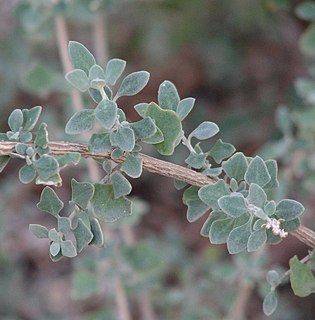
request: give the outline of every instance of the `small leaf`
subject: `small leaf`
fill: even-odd
[[[142,90],[146,85],[148,82],[150,74],[148,72],[144,71],[138,71],[140,72],[135,72],[130,74],[124,78],[119,88],[115,98],[116,99],[122,96],[132,96],[136,94]]]
[[[230,233],[228,237],[227,244],[228,252],[231,254],[235,254],[243,251],[247,246],[248,240],[251,234],[250,221],[242,225],[237,227],[233,229]]]
[[[35,168],[39,175],[41,179],[46,180],[47,180],[53,176],[58,173],[59,168],[59,164],[57,160],[54,157],[44,154],[37,160],[33,162]]]
[[[266,229],[262,228],[259,230],[257,230],[251,233],[248,239],[247,246],[247,250],[248,252],[252,252],[257,250],[266,243],[267,240]]]
[[[164,137],[162,132],[157,126],[156,128],[156,133],[152,136],[148,138],[143,138],[142,141],[146,143],[151,144],[153,145],[158,144],[164,141]]]
[[[45,187],[42,192],[41,194],[40,201],[37,205],[37,207],[41,210],[49,213],[56,217],[57,217],[59,213],[63,207],[63,203],[59,198],[52,188],[48,187]]]
[[[21,109],[16,109],[14,110],[13,110],[8,119],[8,124],[10,128],[13,132],[17,132],[19,131],[23,124],[24,119],[23,117],[23,113]]]
[[[0,141],[9,141],[9,138],[6,133],[0,133]]]
[[[294,200],[288,199],[284,199],[279,202],[276,207],[275,215],[279,218],[286,220],[292,220],[298,217],[304,212],[305,208],[298,202]]]
[[[96,218],[95,218],[90,221],[91,227],[91,232],[92,232],[94,237],[93,238],[90,243],[90,244],[94,244],[101,247],[102,246],[104,245],[104,237],[103,232],[101,226],[99,222]]]
[[[68,46],[69,54],[72,64],[75,69],[79,69],[83,70],[88,76],[90,68],[96,63],[96,62],[94,57],[86,47],[80,43],[75,41],[70,41]]]
[[[222,161],[222,167],[225,172],[229,178],[233,178],[237,180],[238,181],[243,180],[246,170],[248,165],[247,160],[243,153],[239,152],[237,153],[236,153],[230,158],[226,161]]]
[[[86,209],[90,200],[92,199],[94,192],[94,188],[93,184],[86,182],[78,182],[74,179],[71,180],[72,197],[72,201],[82,209]]]
[[[233,228],[234,223],[234,219],[230,218],[226,218],[228,219],[219,219],[213,222],[210,228],[209,237],[211,243],[214,244],[222,244],[227,242],[228,237],[230,233]]]
[[[41,106],[37,106],[30,109],[22,109],[24,121],[23,122],[23,130],[27,132],[32,130],[35,126],[38,120],[42,110],[42,108]]]
[[[228,216],[224,213],[220,211],[212,211],[206,221],[204,223],[200,232],[201,235],[205,237],[209,237],[210,228],[213,222],[220,219],[220,220],[228,218],[226,217]]]
[[[34,143],[35,145],[44,149],[48,147],[48,142],[49,144],[48,137],[47,125],[46,123],[42,123],[39,128],[38,133],[37,131],[36,137]]]
[[[294,292],[294,294],[300,297],[305,297],[315,292],[315,279],[313,274],[309,266],[299,261],[299,260],[296,255],[292,258],[291,258],[289,263],[290,265],[290,280],[292,289]]]
[[[295,218],[295,219],[287,221],[283,221],[281,224],[281,226],[286,232],[290,232],[295,230],[301,225],[300,220],[299,218]]]
[[[0,173],[2,172],[10,160],[10,156],[0,156]]]
[[[159,86],[158,95],[158,103],[161,108],[164,109],[176,111],[177,109],[178,103],[180,102],[180,98],[178,94],[177,90],[175,86],[172,82],[166,80]]]
[[[154,103],[150,103],[147,109],[146,116],[150,117],[154,120],[156,125],[162,133],[164,138],[163,142],[158,143],[154,145],[158,152],[163,155],[169,155],[173,154],[175,148],[178,135],[181,133],[182,129],[181,123],[177,115],[174,111],[170,110],[164,110]]]
[[[267,202],[264,207],[264,212],[269,216],[273,215],[274,214],[276,209],[276,205],[275,201],[271,200],[272,201]]]
[[[271,176],[270,175],[267,167],[263,159],[258,156],[256,156],[249,164],[245,174],[245,180],[248,184],[255,183],[260,186],[263,187],[271,180]]]
[[[114,198],[116,199],[122,196],[124,196],[130,194],[132,187],[130,183],[120,172],[116,171],[111,177],[111,180],[113,188],[114,194]]]
[[[201,174],[212,177],[216,177],[220,175],[222,173],[222,169],[221,167],[211,168],[213,167],[209,167],[207,168],[201,172],[203,173]]]
[[[114,193],[112,185],[100,184],[96,183],[95,185],[94,183],[95,189],[94,195],[91,202],[93,206],[96,217],[103,220],[107,222],[113,222],[125,216],[131,215],[131,201],[123,197],[116,199],[114,197]]]
[[[259,208],[264,208],[265,203],[267,200],[267,196],[264,190],[258,185],[254,183],[252,183],[249,188],[249,193],[247,198],[250,203],[258,207]]]
[[[57,255],[60,251],[60,243],[58,242],[52,242],[50,245],[50,253],[53,257],[57,256]]]
[[[77,256],[77,252],[74,245],[73,244],[71,240],[65,240],[67,241],[63,241],[60,243],[62,255],[70,258],[73,257]]]
[[[117,105],[115,102],[108,100],[102,100],[97,106],[95,110],[95,116],[98,121],[102,126],[104,128],[108,130],[112,128],[115,123],[117,119]]]
[[[199,219],[202,216],[209,210],[209,206],[207,205],[199,199],[195,199],[197,200],[190,200],[186,201],[186,205],[188,206],[187,215],[186,214],[187,219],[190,223],[195,221]]]
[[[194,98],[186,98],[180,101],[179,102],[176,109],[176,112],[181,121],[183,121],[191,111],[192,110],[194,106],[195,100]]]
[[[135,134],[137,139],[145,139],[151,137],[156,133],[157,129],[157,128],[154,121],[149,117],[147,117],[141,120],[130,124],[130,126],[133,130]]]
[[[248,209],[245,198],[241,195],[231,194],[232,195],[228,195],[222,196],[219,200],[218,198],[218,203],[220,207],[220,209],[226,213],[228,215],[235,218],[236,217],[240,216],[245,213],[248,212]]]
[[[276,310],[278,302],[275,290],[271,290],[265,297],[263,303],[263,311],[266,316],[270,316]]]
[[[185,163],[186,163],[193,168],[198,169],[202,168],[205,164],[206,158],[207,158],[207,154],[205,153],[201,153],[191,152],[189,156],[185,159]]]
[[[136,105],[135,104],[134,108],[139,115],[144,118],[145,118],[147,110],[147,109],[149,105],[148,103],[140,103]]]
[[[178,180],[174,180],[174,185],[176,189],[177,190],[181,190],[187,186],[188,184],[186,182]]]
[[[79,218],[78,221],[77,226],[73,231],[76,241],[77,248],[78,252],[81,252],[84,247],[90,243],[93,237],[93,234],[90,229],[86,226],[82,220],[82,219]]]
[[[19,139],[21,143],[25,143],[30,142],[33,138],[33,136],[31,132],[21,132],[19,136]]]
[[[37,238],[48,238],[48,229],[45,227],[41,225],[35,224],[30,224],[29,227],[29,231],[34,234]]]
[[[106,66],[105,77],[106,80],[109,84],[114,85],[125,69],[126,63],[124,60],[118,59],[112,59],[110,60],[109,60]]]
[[[274,270],[271,270],[267,272],[266,277],[267,282],[273,287],[275,288],[275,287],[279,285],[281,280],[280,277],[279,273],[278,272]]]
[[[102,153],[102,152],[110,150],[112,147],[110,140],[110,136],[109,133],[96,133],[91,136],[91,137],[88,144],[89,151],[92,153]]]
[[[277,162],[274,160],[266,160],[265,163],[267,167],[269,173],[271,177],[270,181],[264,186],[264,189],[275,188],[279,187],[279,182],[277,177],[278,173],[278,169]]]
[[[63,168],[67,166],[70,162],[71,163],[75,165],[78,164],[81,158],[81,154],[78,152],[67,152],[62,155],[58,156],[55,156],[55,158],[58,162],[59,166],[59,168]]]
[[[58,231],[64,233],[62,234],[66,234],[70,231],[71,225],[71,223],[70,218],[66,217],[58,217]]]
[[[68,82],[74,87],[80,91],[83,92],[87,91],[90,85],[89,80],[87,75],[83,70],[79,69],[75,69],[67,73],[65,77]]]
[[[92,88],[90,87],[88,90],[89,93],[94,102],[99,103],[103,100],[103,98],[101,94],[98,89]]]
[[[194,137],[198,139],[199,140],[203,140],[211,138],[219,132],[219,128],[215,123],[208,121],[204,121],[204,122],[200,124],[197,128],[190,133],[189,137]]]
[[[114,160],[116,160],[122,157],[124,152],[125,151],[123,151],[119,148],[115,148],[111,153],[111,158]]]
[[[201,188],[200,189],[198,193],[200,199],[206,204],[215,210],[221,209],[220,208],[217,202],[222,196],[228,195],[231,193],[223,179],[221,179],[214,184],[210,184]]]
[[[22,183],[27,184],[34,180],[36,176],[36,172],[33,165],[24,165],[24,166],[20,168],[19,173],[19,179]]]
[[[56,229],[54,228],[52,229],[50,229],[48,233],[48,236],[50,240],[55,242],[59,242],[60,238],[58,233]]]
[[[65,132],[68,134],[77,134],[85,132],[90,130],[94,127],[95,123],[95,111],[91,109],[85,109],[76,113],[71,117],[67,123],[65,128]]]
[[[209,154],[216,162],[216,163],[220,164],[222,161],[223,160],[229,157],[234,153],[236,149],[235,148],[232,144],[226,143],[225,143],[220,139],[219,138],[211,149],[210,148]]]
[[[96,64],[92,66],[89,71],[89,75],[88,79],[91,81],[96,79],[105,80],[105,75],[104,71],[102,67]]]
[[[137,155],[129,154],[126,158],[121,167],[121,171],[126,173],[129,177],[136,178],[140,177],[142,172],[142,159],[141,157]]]
[[[135,145],[135,137],[134,132],[131,128],[125,127],[121,127],[115,132],[115,136],[114,140],[116,145],[122,150],[127,152],[131,152],[133,149]]]

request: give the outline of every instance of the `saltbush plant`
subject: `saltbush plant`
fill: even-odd
[[[86,92],[95,103],[95,107],[83,109],[74,113],[65,125],[65,133],[79,137],[76,143],[50,141],[47,123],[39,123],[42,108],[38,106],[28,109],[14,109],[8,119],[8,131],[0,134],[1,146],[0,169],[4,170],[11,158],[18,158],[23,162],[19,171],[19,180],[25,184],[33,182],[43,186],[37,208],[53,216],[56,220],[55,228],[50,228],[37,224],[30,224],[29,229],[37,238],[46,239],[51,259],[57,261],[65,257],[71,258],[76,256],[88,245],[105,246],[102,223],[111,223],[132,214],[133,201],[128,197],[132,190],[130,179],[141,177],[142,171],[146,170],[174,178],[176,189],[184,189],[183,201],[187,208],[187,221],[193,222],[208,214],[200,233],[209,239],[212,244],[226,244],[229,254],[258,251],[266,244],[276,244],[282,241],[290,232],[308,245],[314,245],[314,234],[300,224],[300,218],[304,211],[303,205],[293,199],[283,199],[277,202],[272,199],[272,190],[279,186],[277,161],[265,160],[259,156],[249,157],[236,150],[233,145],[214,138],[219,131],[219,127],[214,122],[204,121],[187,134],[184,129],[184,120],[195,106],[195,99],[180,97],[174,84],[168,80],[159,85],[157,102],[141,103],[133,106],[142,120],[129,122],[119,104],[119,98],[138,94],[149,82],[149,72],[137,71],[124,76],[126,62],[120,59],[112,59],[104,66],[98,64],[90,51],[81,43],[72,40],[69,44],[69,55],[74,69],[66,74],[66,78],[72,86],[82,92]],[[79,163],[82,157],[94,159],[103,169],[103,177],[97,182],[71,180],[71,197],[66,207],[58,195],[58,189],[62,184],[61,170],[70,165]],[[292,288],[297,295],[305,296],[314,291],[315,281],[310,268],[304,263],[312,259],[312,253],[301,261],[295,257],[290,260],[290,277]],[[143,144],[150,144],[163,156],[171,156],[180,143],[187,147],[186,168],[141,154]],[[263,310],[268,316],[275,310],[277,303],[276,289],[288,274],[280,275],[275,271],[269,271],[266,276],[271,289],[264,299]],[[207,149],[201,143],[206,140],[212,142]],[[80,143],[81,139],[88,140],[87,144]]]

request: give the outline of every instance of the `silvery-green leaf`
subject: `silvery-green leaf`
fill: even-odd
[[[247,198],[250,203],[258,207],[259,208],[264,208],[265,203],[267,200],[267,196],[264,190],[258,185],[254,183],[252,183],[249,188],[249,193]]]
[[[230,233],[228,237],[227,243],[227,247],[230,254],[235,254],[243,251],[247,246],[248,240],[251,234],[250,221],[242,225],[237,227],[233,229]]]
[[[240,195],[232,194],[230,195],[225,195],[218,199],[218,202],[220,209],[228,215],[235,218],[236,217],[240,216],[245,213],[248,212],[248,209],[246,201],[244,197]]]
[[[157,128],[154,121],[149,117],[148,117],[136,122],[130,123],[130,126],[133,130],[135,134],[137,139],[146,139],[151,137],[156,133],[157,129]]]
[[[136,94],[142,90],[146,85],[148,83],[150,74],[148,72],[144,71],[140,71],[138,72],[134,72],[125,77],[122,82],[119,88],[115,98],[116,99],[122,96],[131,96]]]
[[[114,195],[115,199],[119,198],[119,197],[127,195],[131,192],[132,188],[132,187],[129,181],[118,171],[116,171],[111,177],[112,186],[113,186]]]
[[[21,143],[25,143],[30,142],[33,138],[33,136],[31,132],[21,132],[19,136],[19,139]]]
[[[94,80],[95,79],[100,79],[105,80],[105,75],[104,71],[102,67],[96,64],[92,66],[89,71],[89,77],[88,77],[90,81]]]
[[[0,141],[9,141],[9,138],[6,133],[0,133]]]
[[[226,161],[222,161],[222,167],[225,172],[229,178],[233,178],[237,180],[238,181],[243,180],[246,170],[248,165],[247,160],[243,153],[239,152],[237,152],[230,158]]]
[[[271,179],[268,169],[263,159],[258,156],[257,156],[252,160],[251,160],[249,164],[244,177],[246,182],[249,184],[254,183],[262,187],[264,187]]]
[[[44,154],[37,160],[33,162],[35,168],[38,174],[41,179],[46,180],[58,173],[59,169],[59,164],[57,160],[54,157]]]
[[[126,64],[126,61],[119,59],[113,59],[109,60],[106,66],[105,77],[106,80],[109,84],[114,85],[123,72],[125,68]]]
[[[187,199],[186,204],[188,207],[186,217],[189,222],[193,222],[197,220],[202,216],[209,210],[209,206],[207,205],[199,199],[191,199],[193,200],[188,200]]]
[[[61,241],[60,244],[62,255],[68,257],[73,257],[77,256],[77,252],[76,249],[71,240],[67,240],[65,241]]]
[[[221,167],[211,168],[213,167],[209,167],[207,168],[201,172],[203,173],[201,174],[207,175],[205,176],[215,177],[219,176],[222,172],[222,168]]]
[[[195,99],[193,98],[186,98],[180,101],[179,102],[176,109],[176,112],[181,121],[184,120],[193,108],[194,107]]]
[[[205,237],[209,237],[210,235],[210,228],[213,222],[217,220],[222,220],[227,218],[227,215],[224,213],[220,211],[212,211],[206,221],[204,223],[200,232],[201,235]]]
[[[22,143],[17,143],[15,146],[15,150],[18,154],[22,155],[26,155],[26,151],[28,147],[28,144]]]
[[[135,145],[135,136],[134,132],[131,128],[127,127],[121,127],[115,132],[115,136],[114,140],[118,147],[122,150],[127,152],[131,152],[133,149]]]
[[[55,158],[58,162],[59,166],[59,168],[62,168],[66,166],[70,163],[76,165],[80,162],[81,156],[82,155],[78,152],[67,152],[62,155],[58,156],[55,156]]]
[[[48,147],[48,142],[49,144],[48,137],[47,125],[46,123],[42,123],[40,126],[35,138],[34,144],[39,147],[43,148],[44,149]]]
[[[283,221],[281,224],[281,226],[286,232],[290,232],[296,230],[301,224],[300,220],[299,218],[295,218],[295,219],[287,221]]]
[[[59,213],[63,207],[63,203],[59,198],[52,188],[48,187],[45,187],[42,192],[41,194],[40,201],[37,205],[37,207],[41,210],[49,213],[56,217],[57,217]]]
[[[62,234],[66,234],[70,231],[71,227],[71,223],[70,218],[66,217],[58,217],[58,231],[64,233]]]
[[[191,152],[189,156],[185,159],[185,163],[186,163],[193,168],[198,169],[202,168],[205,164],[206,158],[207,158],[207,154],[205,153],[201,153]]]
[[[45,227],[41,225],[37,224],[30,224],[29,227],[29,231],[34,234],[37,238],[48,238],[48,229]]]
[[[223,160],[231,156],[235,151],[236,150],[234,146],[231,144],[223,142],[221,139],[218,139],[212,148],[210,149],[209,154],[216,162],[216,163],[220,164],[222,160]]]
[[[93,238],[90,243],[90,244],[94,244],[98,246],[103,246],[104,244],[104,238],[103,231],[99,222],[96,218],[95,218],[90,221],[91,225],[91,231],[93,234]]]
[[[158,95],[158,103],[161,108],[176,111],[177,107],[180,100],[177,90],[175,86],[172,82],[166,80],[159,86]]]
[[[187,185],[187,183],[183,181],[178,180],[174,180],[174,185],[177,190],[180,190],[186,187]]]
[[[110,150],[112,147],[110,140],[110,136],[109,133],[96,133],[91,136],[91,137],[88,144],[89,151],[92,153],[101,153],[105,151]]]
[[[36,172],[33,165],[27,165],[27,164],[20,168],[19,173],[19,179],[22,183],[27,184],[34,180],[36,176]]]
[[[274,160],[268,160],[264,162],[266,165],[271,178],[269,182],[264,186],[264,189],[273,188],[275,188],[279,187],[279,182],[277,177],[278,173],[278,169],[277,162]]]
[[[315,3],[312,1],[304,1],[298,5],[295,9],[295,14],[301,19],[308,21],[314,21],[315,19]]]
[[[265,315],[270,316],[276,310],[278,302],[275,290],[272,289],[265,297],[263,301],[263,311]]]
[[[74,41],[70,41],[68,46],[69,54],[72,64],[75,69],[79,69],[83,70],[88,76],[90,68],[96,63],[94,57],[86,47],[82,44],[78,42]]]
[[[13,110],[8,119],[8,124],[10,128],[13,132],[18,132],[21,127],[22,127],[24,119],[22,110],[20,109],[17,109]]]
[[[211,243],[214,244],[222,244],[227,242],[228,237],[230,233],[233,228],[234,222],[232,218],[228,218],[226,219],[218,219],[214,221],[211,225],[209,233],[209,238]]]
[[[54,228],[52,229],[50,229],[48,233],[48,236],[50,240],[55,242],[59,242],[60,238],[60,237],[56,229]]]
[[[156,133],[152,136],[148,138],[143,138],[142,141],[146,143],[155,145],[156,144],[162,143],[164,141],[164,137],[162,132],[157,126],[156,128]],[[175,143],[174,144],[175,146]]]
[[[273,287],[275,287],[279,285],[280,281],[281,281],[280,276],[278,272],[274,270],[271,270],[267,272],[266,277],[267,282]]]
[[[2,172],[10,160],[10,157],[8,156],[0,156],[0,173]]]
[[[24,109],[22,110],[23,114],[23,120],[24,118],[23,125],[23,130],[26,131],[31,131],[35,126],[38,120],[42,110],[42,107],[40,106],[36,106],[30,109]]]
[[[84,247],[90,243],[93,238],[93,234],[88,226],[79,218],[78,221],[77,226],[73,231],[76,241],[77,251],[80,252],[81,252]]]
[[[140,103],[136,105],[135,104],[134,108],[139,115],[144,118],[146,116],[146,112],[149,105],[148,103]]]
[[[208,121],[204,121],[204,122],[200,124],[197,128],[190,133],[189,138],[194,137],[198,139],[199,140],[203,140],[211,138],[219,132],[219,127],[215,123]]]
[[[273,215],[274,214],[276,209],[276,205],[275,201],[271,200],[272,201],[267,202],[264,207],[264,212],[269,216]]]
[[[56,256],[59,253],[60,249],[60,243],[58,242],[52,242],[50,245],[50,253],[52,256]]]
[[[117,119],[117,105],[115,102],[108,100],[102,100],[97,106],[95,110],[95,116],[98,121],[105,129],[110,130],[113,126],[115,123]]]
[[[87,91],[90,85],[89,80],[87,74],[83,70],[79,69],[75,69],[67,73],[65,77],[68,82],[74,87],[80,91],[83,92]]]
[[[141,157],[137,155],[129,154],[124,162],[121,167],[121,171],[126,173],[129,177],[136,178],[140,177],[142,172],[142,161]]]
[[[257,250],[266,243],[267,240],[266,229],[262,228],[260,229],[255,231],[251,233],[248,239],[247,246],[247,250],[248,252],[252,252]]]
[[[95,123],[95,111],[92,109],[85,109],[76,113],[71,117],[67,123],[65,128],[65,132],[68,134],[77,134],[85,132],[90,130],[94,127]]]
[[[288,199],[283,199],[277,204],[275,214],[277,217],[286,220],[292,220],[298,217],[303,213],[305,209],[302,204],[294,200]]]
[[[94,188],[93,184],[86,182],[78,182],[74,179],[71,180],[72,197],[72,201],[82,209],[86,209],[90,200],[92,199],[94,192]]]
[[[88,91],[91,97],[94,101],[94,102],[98,103],[102,101],[103,99],[102,95],[101,94],[97,89],[89,87]]]
[[[124,151],[119,148],[115,148],[111,153],[111,159],[116,160],[122,157],[124,153]]]

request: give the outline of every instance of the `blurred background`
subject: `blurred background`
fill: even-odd
[[[195,108],[184,124],[188,133],[204,120],[216,121],[220,128],[220,138],[233,144],[247,155],[259,154],[279,160],[282,188],[274,193],[275,197],[291,197],[302,202],[306,208],[305,225],[314,229],[315,185],[315,99],[314,65],[315,45],[314,16],[297,9],[304,1],[275,0],[54,0],[2,0],[0,4],[0,132],[7,132],[7,117],[14,108],[28,108],[38,105],[44,106],[41,120],[48,124],[51,140],[70,140],[64,133],[64,126],[74,110],[75,94],[63,78],[67,68],[62,58],[62,41],[73,40],[80,41],[96,55],[103,66],[109,58],[126,59],[128,71],[147,70],[152,74],[148,86],[137,96],[120,100],[120,104],[131,121],[139,119],[132,106],[140,102],[157,101],[157,90],[161,82],[167,79],[175,84],[182,99],[191,96],[197,98]],[[176,190],[170,179],[146,173],[139,180],[133,180],[133,195],[136,199],[135,216],[112,226],[121,236],[102,249],[88,248],[77,258],[53,263],[48,256],[48,243],[36,239],[28,230],[29,222],[53,226],[53,220],[36,209],[41,186],[19,184],[17,177],[20,162],[12,160],[0,178],[0,319],[118,319],[115,302],[115,280],[118,274],[122,281],[128,301],[131,319],[153,320],[158,319],[228,319],[243,289],[249,292],[243,306],[244,319],[265,319],[262,310],[262,297],[266,293],[265,274],[270,268],[287,269],[289,259],[296,253],[301,259],[309,249],[291,237],[253,258],[242,255],[230,258],[224,246],[213,246],[199,234],[204,220],[189,224],[186,219],[186,209],[181,200],[182,192]],[[281,287],[278,311],[269,319],[315,319],[314,296],[302,299],[294,296],[288,284]],[[64,184],[58,194],[66,203],[70,199],[69,183],[72,176],[81,181],[89,179],[85,164],[64,171]],[[180,148],[169,160],[181,164],[188,154]],[[82,104],[87,107],[94,104],[84,95]],[[152,149],[146,148],[148,154],[159,157]]]

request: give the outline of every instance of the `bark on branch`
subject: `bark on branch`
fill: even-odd
[[[142,154],[140,154],[143,161],[143,169],[150,172],[174,179],[180,180],[192,185],[201,187],[210,184],[214,183],[218,180],[203,175],[190,169],[165,161]],[[50,155],[62,155],[68,152],[76,152],[80,153],[82,157],[87,158],[107,159],[111,159],[109,152],[106,152],[97,154],[93,154],[89,152],[87,145],[75,143],[59,142],[50,142],[49,146],[51,150]],[[315,232],[302,225],[297,229],[289,233],[300,241],[314,249],[315,247]],[[0,156],[10,155],[14,154],[16,142],[6,142],[0,141]],[[119,163],[123,162],[124,158],[123,157],[115,161]]]

